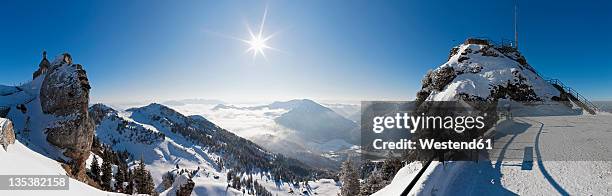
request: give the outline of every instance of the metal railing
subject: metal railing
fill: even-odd
[[[591,109],[595,111],[599,111],[598,107],[581,94],[577,92],[577,91],[561,82],[560,80],[556,79],[545,79],[545,81],[551,84],[560,86],[565,92],[570,94]]]
[[[542,78],[547,82],[551,84],[555,84],[560,86],[563,90],[573,96],[585,105],[585,106],[594,111],[599,111],[598,107],[581,94],[572,88],[564,84],[559,80],[557,79],[547,78],[545,77],[534,69],[532,68],[533,69],[528,69],[530,70],[538,76]],[[506,39],[502,39],[501,42],[497,42],[490,39],[486,37],[471,37],[468,39],[479,39],[486,40],[491,46],[499,48],[512,48],[517,49],[515,48],[516,44],[515,41]]]
[[[499,41],[494,41],[494,40],[487,37],[486,37],[472,36],[474,37],[469,37],[468,40],[471,39],[486,40],[484,41],[488,42],[488,45],[498,48],[505,48],[503,47],[515,48],[516,46],[516,44],[514,40],[506,39],[503,38]]]

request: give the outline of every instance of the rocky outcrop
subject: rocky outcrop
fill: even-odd
[[[191,178],[189,173],[183,171],[179,172],[178,170],[174,170],[167,173],[162,176],[162,181],[158,188],[157,192],[163,192],[162,194],[169,196],[189,196],[192,192],[195,185],[194,181]]]
[[[179,175],[175,181],[175,184],[172,185],[178,188],[175,189],[176,196],[189,196],[193,190],[195,183],[185,174],[181,175]]]
[[[12,122],[8,119],[2,118],[0,118],[0,143],[6,152],[10,144],[14,144],[15,140],[15,135]]]
[[[66,53],[58,57],[50,66],[47,71],[40,90],[40,102],[43,113],[55,116],[55,121],[47,126],[45,131],[47,135],[47,141],[52,144],[65,150],[64,155],[72,159],[72,173],[78,179],[83,179],[85,176],[85,160],[88,158],[94,132],[94,125],[88,114],[89,93],[90,87],[86,74],[81,65],[77,64],[72,64],[72,60],[70,55]]]
[[[417,101],[422,102],[429,96],[430,92],[434,90],[439,91],[443,90],[450,82],[452,82],[457,75],[452,67],[442,67],[433,71],[429,71],[426,75],[422,80],[422,88],[417,94]]]
[[[189,182],[183,185],[176,191],[176,195],[179,196],[190,196],[193,189],[195,185],[195,183],[194,182],[190,180]]]
[[[526,60],[517,49],[509,46],[491,44],[488,40],[476,39],[469,39],[463,44],[452,48],[449,54],[448,61],[437,68],[427,73],[422,81],[422,87],[416,96],[416,102],[431,101],[448,101],[455,100],[496,102],[502,98],[524,103],[538,103],[552,101],[566,101],[559,91],[541,77],[534,68],[529,65]]]

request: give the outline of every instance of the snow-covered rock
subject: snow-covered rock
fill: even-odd
[[[422,82],[422,88],[417,94],[417,101],[446,101],[463,99],[464,100],[477,100],[496,101],[500,99],[508,99],[519,102],[530,102],[541,101],[545,102],[556,101],[566,101],[569,99],[561,97],[561,92],[542,78],[518,51],[513,48],[505,46],[496,47],[486,42],[468,42],[452,48],[448,61],[437,68],[427,73]]]
[[[2,110],[0,115],[4,115],[13,122],[16,138],[31,149],[52,159],[71,164],[72,175],[81,180],[85,180],[85,161],[89,153],[93,135],[93,127],[87,112],[90,88],[86,74],[81,65],[73,64],[70,54],[65,53],[58,56],[50,64],[44,55],[39,67],[32,80],[21,85],[12,87],[0,86],[0,105]]]
[[[4,148],[5,152],[10,144],[14,144],[15,140],[15,134],[13,128],[12,122],[8,119],[2,118],[0,118],[0,145]]]
[[[85,162],[89,154],[93,136],[93,124],[90,119],[88,113],[89,94],[90,86],[85,72],[81,65],[77,64],[72,64],[72,60],[70,55],[66,53],[59,56],[54,60],[46,74],[38,77],[44,77],[39,94],[42,113],[59,117],[45,128],[45,133],[47,133],[47,141],[52,144],[65,150],[64,155],[73,159],[79,171],[75,172],[80,178],[84,178],[85,168],[84,170]]]
[[[186,196],[190,195],[193,190],[195,184],[188,175],[187,173],[183,173],[174,177],[174,181],[169,189],[168,189],[160,194],[160,195],[173,196]]]

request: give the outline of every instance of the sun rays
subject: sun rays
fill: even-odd
[[[261,21],[257,33],[252,32],[254,31],[247,24],[247,28],[250,38],[248,39],[239,39],[244,43],[248,44],[249,48],[244,52],[248,53],[252,53],[253,59],[260,55],[266,59],[265,50],[277,50],[267,44],[267,41],[274,37],[275,33],[268,35],[264,35],[264,29],[268,11],[267,6],[266,8]]]

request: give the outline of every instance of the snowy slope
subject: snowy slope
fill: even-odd
[[[217,162],[220,158],[225,160],[232,155],[219,153],[210,146],[204,145],[182,134],[179,129],[198,131],[213,138],[217,138],[219,142],[232,138],[239,138],[235,136],[225,136],[228,132],[200,116],[185,116],[171,109],[159,104],[153,104],[143,107],[129,109],[125,111],[118,111],[101,104],[97,104],[89,108],[97,125],[95,134],[102,142],[110,145],[116,150],[121,151],[126,150],[137,159],[142,155],[145,161],[146,167],[150,170],[156,186],[162,182],[162,176],[168,172],[176,172],[176,165],[181,169],[187,169],[191,171],[199,170],[193,178],[195,185],[192,195],[242,195],[241,191],[231,188],[227,188],[226,176],[231,163],[225,163],[225,168],[220,168]],[[286,183],[282,183],[269,180],[259,182],[270,191],[282,195],[287,194],[290,186]],[[336,184],[326,185],[322,187],[323,193],[332,192],[324,195],[334,195],[339,189]],[[162,195],[173,195],[175,192],[158,187],[156,190],[163,191]],[[262,177],[269,175],[269,173],[259,171],[251,175]],[[273,158],[272,154],[266,154],[263,149],[258,149],[265,155]]]
[[[418,172],[422,167],[421,162],[412,162],[399,170],[393,179],[391,183],[375,193],[373,196],[399,195],[400,195],[409,184],[412,179],[416,176]]]
[[[19,140],[29,148],[51,159],[71,160],[63,155],[63,150],[47,142],[47,136],[44,131],[46,127],[50,124],[69,117],[59,117],[52,115],[48,115],[43,113],[40,102],[39,93],[44,77],[39,77],[34,80],[24,84],[18,87],[19,90],[4,96],[0,96],[0,106],[8,106],[11,108],[8,114],[8,118],[12,120],[17,139]],[[28,109],[24,111],[18,108],[21,103]]]
[[[9,146],[8,151],[0,150],[0,167],[4,169],[0,170],[0,175],[65,175],[66,173],[59,163],[40,154],[31,150],[19,141],[16,141],[15,144]],[[72,195],[76,196],[87,195],[121,195],[116,193],[102,191],[74,179],[70,178],[69,190],[39,191],[6,191],[0,190],[0,195]]]
[[[183,137],[174,133],[167,129],[157,129],[162,126],[156,126],[135,121],[129,117],[133,114],[129,112],[119,112],[100,104],[95,104],[92,108],[97,107],[107,109],[107,113],[101,119],[97,124],[96,131],[96,136],[104,143],[112,145],[113,149],[121,151],[126,150],[136,158],[143,157],[145,162],[153,177],[155,184],[161,183],[161,178],[163,174],[174,169],[178,165],[183,168],[195,169],[199,166],[208,170],[214,170],[215,166],[210,162],[218,156],[212,157],[203,150],[201,146],[196,145]],[[142,120],[145,118],[139,112],[137,115]],[[148,123],[152,123],[147,120]]]

